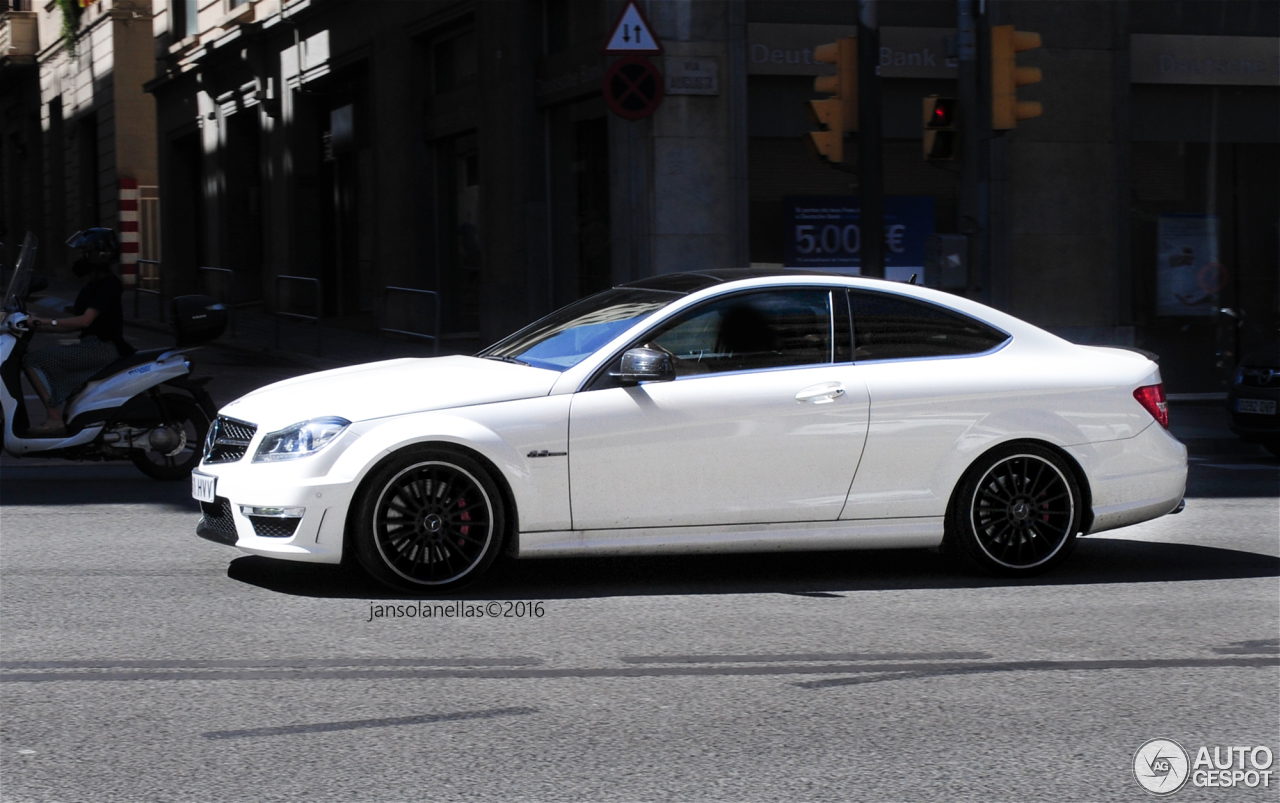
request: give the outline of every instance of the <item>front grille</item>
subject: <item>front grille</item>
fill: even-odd
[[[240,421],[220,415],[211,426],[206,440],[204,454],[204,464],[235,462],[243,458],[257,429],[256,425]]]
[[[246,516],[253,525],[256,535],[261,537],[282,538],[292,537],[298,526],[301,518],[290,518],[259,516]]]
[[[208,539],[222,543],[234,545],[238,539],[230,502],[226,497],[216,497],[213,503],[200,502],[203,516],[197,528],[197,534]]]

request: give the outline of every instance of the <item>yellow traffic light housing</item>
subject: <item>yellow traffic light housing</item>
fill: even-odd
[[[956,159],[959,153],[958,104],[956,98],[941,98],[935,95],[923,98],[923,156],[926,161],[950,161]]]
[[[816,77],[814,84],[815,92],[832,94],[832,98],[808,101],[807,106],[810,116],[816,124],[825,125],[827,130],[806,133],[806,142],[813,153],[836,163],[843,162],[843,137],[845,132],[858,130],[857,59],[857,37],[847,37],[814,49],[814,61],[836,64],[836,75]]]
[[[991,54],[992,128],[998,130],[1015,129],[1018,121],[1040,116],[1044,110],[1041,102],[1017,100],[1017,87],[1041,82],[1042,74],[1040,68],[1016,66],[1016,53],[1041,47],[1041,38],[1038,33],[1018,31],[1011,25],[991,27]]]

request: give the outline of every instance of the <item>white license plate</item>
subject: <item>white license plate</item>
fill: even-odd
[[[1277,403],[1273,400],[1243,399],[1237,399],[1236,411],[1240,413],[1244,413],[1268,415],[1276,415],[1277,411]]]
[[[192,478],[192,496],[198,501],[210,503],[214,502],[216,490],[216,477],[204,475],[193,472],[191,476]]]

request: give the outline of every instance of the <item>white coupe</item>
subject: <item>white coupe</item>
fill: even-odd
[[[992,572],[1018,577],[1043,572],[1069,556],[1077,537],[1147,520],[1181,510],[1187,470],[1186,448],[1171,435],[1158,365],[1136,351],[1075,345],[1008,315],[957,296],[910,285],[855,277],[741,270],[665,275],[623,285],[569,305],[474,356],[390,360],[313,374],[266,386],[226,406],[211,429],[192,488],[204,511],[197,533],[255,555],[332,564],[350,557],[385,584],[416,592],[444,592],[476,579],[501,555],[526,558],[574,555],[955,546]]]

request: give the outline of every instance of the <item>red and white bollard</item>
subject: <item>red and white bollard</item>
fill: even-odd
[[[123,284],[127,286],[135,286],[137,281],[137,261],[139,257],[139,192],[137,180],[132,178],[119,178],[119,237],[121,253],[120,258]]]

